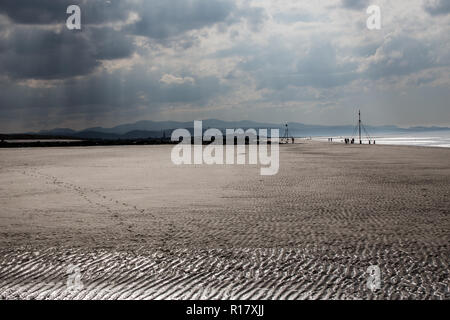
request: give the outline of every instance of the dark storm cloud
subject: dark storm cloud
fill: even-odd
[[[426,0],[424,4],[424,7],[427,12],[432,15],[442,15],[449,14],[450,12],[450,1],[448,0],[433,0],[435,1]]]
[[[74,32],[64,29],[60,31],[55,31],[44,29],[37,29],[20,26],[14,28],[8,36],[0,39],[0,48],[7,47],[0,52],[0,67],[3,73],[13,78],[24,79],[60,79],[91,73],[99,64],[99,60],[123,58],[129,56],[133,51],[132,41],[125,35],[108,28],[88,28],[81,32]]]
[[[33,29],[15,28],[4,42],[8,49],[0,54],[0,66],[4,74],[14,78],[52,79],[69,77],[84,74],[89,72],[97,65],[97,61],[92,58],[92,49],[90,44],[82,33],[72,34],[65,32],[57,33],[52,31],[37,29]]]
[[[94,58],[102,60],[110,60],[124,58],[130,56],[134,52],[134,48],[133,39],[129,36],[122,32],[113,30],[114,29],[103,27],[105,28],[93,28],[89,31],[90,33],[89,38],[91,42],[95,42],[94,51]]]
[[[7,75],[13,79],[61,79],[88,74],[95,70],[100,64],[100,60],[108,60],[129,57],[134,51],[133,39],[122,32],[109,27],[95,26],[105,22],[114,22],[127,17],[128,11],[123,7],[127,1],[103,1],[97,0],[83,1],[62,0],[58,1],[50,0],[37,1],[27,0],[2,0],[0,4],[0,12],[9,17],[9,22],[4,22],[2,30],[9,30],[0,36],[0,69],[3,75]],[[64,27],[68,15],[65,10],[72,4],[81,5],[82,31],[71,31]],[[41,28],[34,26],[39,24],[52,25],[62,25],[62,28]]]
[[[65,13],[70,1],[61,1],[43,0],[39,1],[29,0],[2,0],[0,4],[0,12],[8,16],[15,22],[25,24],[47,24],[65,21]]]
[[[0,3],[0,12],[6,15],[16,23],[25,24],[64,24],[67,18],[66,10],[69,5],[79,5],[82,9],[82,20],[84,24],[100,24],[106,22],[115,22],[121,20],[126,19],[129,13],[127,1],[119,0],[38,0],[2,0]]]

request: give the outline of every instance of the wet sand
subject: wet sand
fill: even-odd
[[[377,299],[449,299],[450,209],[450,149],[394,146],[365,146],[306,142],[302,144],[280,146],[280,170],[276,176],[260,176],[258,166],[174,166],[169,159],[172,146],[148,146],[10,149],[0,151],[0,298],[15,299]],[[373,292],[367,288],[367,267],[377,264],[381,271],[381,288]],[[66,284],[72,273],[70,265],[79,267],[81,286],[74,289]]]

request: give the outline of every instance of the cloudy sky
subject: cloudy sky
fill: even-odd
[[[1,0],[0,8],[0,132],[15,132],[65,127],[80,129],[95,126],[109,126],[146,119],[190,121],[195,119],[252,120],[278,123],[294,121],[312,124],[351,124],[359,107],[367,122],[374,125],[393,124],[401,126],[424,125],[450,126],[450,0],[271,0],[87,0]],[[67,7],[72,4],[80,5],[82,31],[66,29]],[[382,30],[368,30],[366,8],[372,4],[381,6]]]

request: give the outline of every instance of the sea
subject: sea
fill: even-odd
[[[398,134],[378,134],[371,137],[372,141],[375,140],[376,144],[385,145],[397,145],[414,146],[437,147],[441,147],[450,148],[450,131],[442,131],[432,131],[412,133]],[[350,137],[339,136],[337,137],[333,137],[333,141],[337,142],[341,142],[345,138],[352,138]],[[314,140],[327,141],[329,137],[313,137]],[[368,144],[368,138],[363,136],[363,144]]]

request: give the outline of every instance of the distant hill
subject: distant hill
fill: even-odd
[[[56,135],[65,136],[69,136],[76,133],[76,131],[68,128],[54,128],[56,129],[48,130],[42,130],[38,132],[38,134],[43,135],[50,135],[54,136]]]
[[[193,122],[159,121],[142,120],[134,123],[124,124],[109,128],[97,127],[88,128],[80,131],[76,131],[68,128],[57,128],[50,130],[45,130],[35,133],[28,132],[27,134],[54,137],[65,137],[81,139],[102,139],[107,140],[130,139],[138,139],[159,138],[164,136],[169,137],[174,129],[181,128],[185,128],[192,132]],[[355,127],[351,125],[334,126],[312,125],[293,122],[288,123],[290,135],[298,137],[313,136],[351,136],[354,131]],[[285,128],[284,124],[279,124],[259,122],[245,120],[241,121],[226,121],[215,119],[203,120],[203,130],[210,128],[226,129],[227,128],[240,128],[244,129],[253,128],[257,129],[264,128],[279,128],[281,137]],[[389,134],[415,132],[421,132],[446,130],[450,130],[448,127],[420,127],[402,128],[390,125],[391,126],[366,126],[367,131],[372,135],[379,134]]]
[[[88,128],[82,131],[98,132],[120,134],[125,134],[132,131],[159,131],[161,134],[163,130],[171,130],[179,128],[193,128],[193,121],[187,122],[165,121],[155,121],[143,120],[135,123],[119,125],[111,128],[106,128],[98,127]],[[213,128],[254,128],[258,127],[263,128],[276,128],[281,125],[270,123],[261,123],[250,121],[229,122],[215,119],[209,119],[207,120],[203,120],[203,128],[207,129],[208,127]]]

